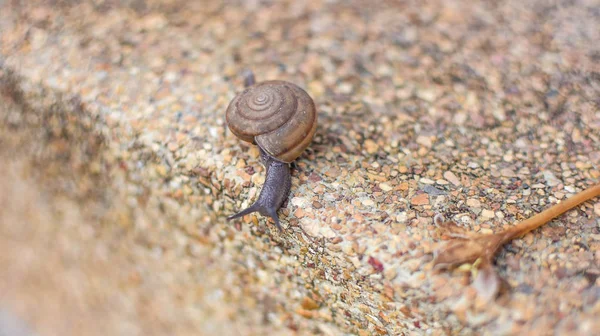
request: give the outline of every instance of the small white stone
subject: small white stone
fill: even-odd
[[[500,172],[503,177],[515,177],[516,175],[514,171],[512,169],[508,168],[502,168]]]
[[[320,233],[323,237],[330,239],[330,238],[334,238],[336,235],[336,233],[328,226],[326,226],[321,228]]]
[[[373,206],[375,204],[373,200],[368,198],[363,200],[362,201],[361,203],[366,206]]]
[[[416,140],[417,143],[425,147],[430,148],[431,148],[433,143],[432,142],[431,138],[428,136],[419,135]]]
[[[481,214],[482,217],[488,219],[494,218],[495,216],[495,215],[494,211],[486,209],[484,209]]]
[[[437,98],[437,94],[435,91],[431,90],[420,90],[416,93],[419,98],[424,100],[428,102],[432,102]]]
[[[421,178],[420,181],[422,183],[431,185],[435,183],[433,180],[426,178]]]
[[[481,206],[481,202],[479,200],[472,198],[469,199],[468,198],[466,202],[467,206],[475,208],[480,208]]]
[[[389,184],[385,183],[380,183],[379,186],[382,190],[387,192],[392,190],[393,189]]]
[[[308,201],[306,198],[302,197],[293,197],[291,201],[292,205],[303,208],[307,206],[308,202]]]
[[[546,181],[547,185],[552,186],[552,187],[557,185],[561,182],[556,177],[551,171],[544,171],[543,174],[544,178]]]
[[[450,171],[446,171],[443,175],[446,180],[447,180],[451,183],[456,186],[459,186],[461,183],[457,176],[453,173]]]

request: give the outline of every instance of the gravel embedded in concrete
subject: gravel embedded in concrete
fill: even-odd
[[[591,334],[600,329],[600,200],[591,201],[505,247],[497,259],[497,268],[509,287],[493,304],[481,307],[469,282],[469,269],[437,274],[431,267],[432,251],[443,243],[432,221],[439,212],[472,232],[490,233],[528,217],[600,180],[600,123],[598,67],[600,20],[596,1],[404,2],[322,1],[242,2],[229,4],[176,1],[118,2],[107,1],[3,3],[0,13],[0,84],[4,103],[0,111],[0,186],[7,191],[0,200],[0,265],[11,276],[0,278],[0,303],[42,335],[47,334],[233,334],[393,334],[526,334],[553,329],[556,334]],[[241,70],[252,67],[258,80],[281,79],[301,85],[314,99],[319,112],[319,126],[312,146],[296,161],[291,197],[279,214],[285,231],[280,234],[269,220],[255,215],[229,224],[224,218],[255,200],[266,175],[256,148],[233,137],[224,123],[224,111],[231,98],[242,88]],[[69,315],[51,313],[59,303]]]

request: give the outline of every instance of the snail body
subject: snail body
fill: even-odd
[[[282,230],[276,213],[288,196],[291,188],[291,177],[289,164],[299,157],[311,142],[317,127],[316,109],[313,100],[304,90],[292,83],[277,80],[255,83],[253,74],[249,72],[245,78],[245,90],[236,96],[229,105],[226,112],[226,120],[229,128],[239,139],[258,145],[260,149],[261,160],[266,169],[266,176],[265,183],[256,202],[249,207],[229,217],[229,221],[253,212],[258,212],[273,219],[277,227]]]

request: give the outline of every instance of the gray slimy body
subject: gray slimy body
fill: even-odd
[[[289,164],[278,161],[272,158],[261,149],[261,158],[266,169],[266,179],[257,201],[249,207],[229,217],[228,220],[235,219],[254,212],[259,212],[262,216],[267,216],[273,219],[278,229],[281,230],[280,222],[277,215],[277,211],[285,201],[289,194],[291,187],[291,176]]]

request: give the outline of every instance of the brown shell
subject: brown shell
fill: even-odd
[[[304,90],[294,84],[288,82],[275,80],[259,83],[249,87],[235,97],[228,106],[226,113],[226,120],[229,128],[236,136],[247,142],[255,143],[271,156],[280,161],[289,163],[295,160],[311,142],[316,130],[317,122],[316,110],[313,100]]]

